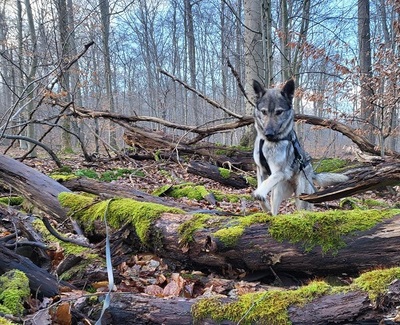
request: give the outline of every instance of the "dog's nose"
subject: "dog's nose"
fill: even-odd
[[[266,139],[270,141],[274,139],[275,135],[272,133],[265,133],[265,137],[268,138]]]

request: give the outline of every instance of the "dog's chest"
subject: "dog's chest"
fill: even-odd
[[[261,166],[267,169],[272,173],[279,171],[286,170],[290,170],[293,162],[295,160],[293,147],[290,141],[284,140],[278,142],[274,142],[266,141],[262,139],[258,139],[255,144],[254,153],[254,159],[257,165]],[[267,164],[269,168],[266,168],[265,164]]]

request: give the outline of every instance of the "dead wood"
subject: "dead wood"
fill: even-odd
[[[302,306],[298,305],[293,305],[288,308],[288,320],[295,325],[307,325],[312,324],[316,325],[337,324],[376,324],[380,321],[384,324],[392,324],[393,317],[397,312],[395,307],[400,301],[400,290],[399,279],[390,285],[388,292],[380,298],[381,304],[377,307],[368,297],[367,293],[360,291],[352,291],[344,293],[321,296]],[[238,324],[237,321],[227,320],[217,320],[209,318],[198,320],[193,319],[191,308],[199,299],[188,299],[177,297],[166,299],[137,294],[122,294],[116,293],[112,296],[110,308],[106,311],[107,317],[106,324],[163,324],[167,325],[184,324]],[[231,298],[219,298],[221,305],[236,302]]]
[[[37,266],[27,258],[23,256],[19,255],[8,249],[4,245],[0,245],[0,274],[4,273],[14,269],[17,269],[25,273],[29,279],[30,285],[31,290],[36,293],[40,296],[53,297],[59,293],[59,283],[56,277],[55,277],[43,269]]]
[[[70,190],[60,184],[56,181],[34,169],[24,164],[4,155],[0,155],[0,178],[3,185],[11,188],[20,194],[28,200],[35,206],[39,207],[43,211],[53,218],[60,222],[64,221],[66,218],[66,211],[61,206],[57,198],[58,194],[62,192],[69,192]]]
[[[127,126],[128,130],[124,134],[124,141],[130,146],[140,148],[147,150],[155,151],[159,150],[164,153],[169,153],[170,157],[190,154],[206,158],[212,161],[218,166],[233,166],[242,170],[249,171],[254,170],[252,152],[250,151],[244,151],[233,147],[217,146],[214,144],[207,142],[199,142],[196,144],[191,144],[163,132],[156,132],[142,128]]]
[[[299,196],[301,199],[312,203],[319,203],[327,201],[334,200],[360,193],[370,190],[387,186],[394,186],[400,184],[400,162],[385,162],[374,166],[368,166],[355,170],[351,175],[352,178],[347,182],[338,184],[334,186],[312,194]]]
[[[333,252],[323,252],[319,245],[307,252],[301,243],[293,244],[287,241],[280,242],[274,239],[269,232],[268,223],[259,223],[248,226],[236,241],[227,244],[215,235],[218,230],[231,227],[237,223],[232,217],[226,217],[212,216],[206,223],[205,228],[194,231],[193,240],[185,245],[182,240],[179,230],[183,222],[195,223],[196,216],[190,215],[177,215],[165,213],[155,222],[150,231],[156,237],[149,242],[147,247],[154,251],[156,255],[171,260],[173,264],[191,268],[216,271],[222,273],[232,270],[242,270],[249,275],[255,272],[264,276],[273,278],[275,274],[295,274],[300,278],[308,278],[313,276],[338,275],[345,273],[353,275],[375,267],[399,265],[400,257],[397,250],[400,240],[400,214],[380,223],[368,231],[360,231],[353,235],[342,237],[344,246]],[[125,242],[128,251],[143,249],[142,242]],[[124,251],[119,246],[118,251]]]
[[[29,279],[29,284],[32,291],[40,296],[53,297],[59,293],[59,283],[56,277],[52,275],[45,270],[37,266],[29,259],[23,256],[19,255],[6,247],[0,243],[0,275],[13,269],[17,269],[25,273]]]
[[[61,184],[67,188],[72,191],[82,191],[88,193],[94,194],[105,198],[122,197],[131,198],[138,201],[143,202],[150,202],[164,205],[169,206],[176,206],[176,202],[169,201],[164,198],[154,196],[138,190],[136,190],[130,187],[119,184],[107,183],[85,178],[76,178],[65,181],[61,181]],[[190,207],[182,206],[183,210],[190,210]]]
[[[171,122],[157,117],[133,115],[131,116],[104,111],[95,111],[66,102],[59,98],[53,98],[44,102],[55,105],[65,108],[69,108],[76,115],[82,118],[103,118],[108,119],[122,126],[133,133],[141,129],[132,125],[137,122],[152,122],[162,125],[166,127],[184,131],[193,134],[198,135],[185,143],[188,145],[194,144],[205,138],[218,133],[246,126],[251,125],[254,121],[252,116],[242,116],[234,113],[229,115],[236,117],[232,121],[210,126],[204,126],[184,125]],[[302,114],[295,114],[295,121],[330,128],[346,136],[353,142],[363,151],[376,155],[381,155],[381,149],[368,141],[365,137],[358,135],[353,128],[335,120],[322,118],[314,116]],[[400,158],[400,153],[395,151],[386,150],[386,154],[393,157]],[[216,103],[215,107],[222,109],[222,105]],[[164,149],[164,146],[159,146],[158,149]],[[179,141],[174,144],[182,143]]]
[[[235,188],[240,189],[246,188],[250,186],[249,184],[243,176],[232,171],[226,170],[227,174],[223,175],[220,169],[216,165],[203,161],[191,161],[187,169],[188,172],[197,175],[214,180],[226,186]]]

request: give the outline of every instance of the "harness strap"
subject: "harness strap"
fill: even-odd
[[[269,166],[265,156],[264,157],[263,151],[262,149],[265,141],[263,140],[265,139],[260,139],[259,144],[259,156],[261,165],[266,169],[268,175],[271,175],[271,170]]]
[[[298,162],[300,166],[300,170],[304,170],[307,165],[310,164],[310,160],[305,158],[305,153],[301,146],[299,142],[296,134],[294,130],[292,130],[285,138],[279,139],[279,141],[283,141],[285,140],[290,141],[293,147],[294,151],[294,155],[295,157],[293,163]],[[262,149],[265,141],[264,139],[260,139],[259,144],[259,155],[261,165],[266,169],[268,175],[271,175],[271,170],[269,166],[266,158],[263,153]]]
[[[297,136],[294,132],[294,137],[291,141],[294,150],[295,160],[296,161],[298,162],[300,166],[300,170],[303,170],[309,163],[310,165],[310,161],[309,159],[305,159],[304,155],[301,153],[304,153],[303,149],[302,149],[297,137]]]

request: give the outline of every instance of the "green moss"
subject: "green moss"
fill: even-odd
[[[105,211],[108,207],[107,221],[110,226],[117,228],[129,221],[133,225],[138,236],[143,243],[147,243],[150,227],[153,222],[163,213],[185,213],[180,209],[147,202],[141,202],[126,198],[121,198],[102,201],[97,201],[93,198],[88,197],[67,192],[59,193],[59,200],[62,206],[69,208],[69,214],[73,214],[77,218],[82,221],[86,222],[90,230],[90,225],[96,220],[103,220]]]
[[[203,186],[197,185],[190,183],[186,183],[182,184],[173,186],[169,185],[164,186],[154,191],[153,195],[157,194],[160,195],[167,195],[174,198],[178,198],[185,197],[196,200],[201,200],[205,198],[210,192]]]
[[[158,188],[151,193],[154,196],[159,196],[157,197],[168,195],[169,190],[172,188],[172,185],[168,184],[166,185],[164,185]]]
[[[395,267],[387,269],[380,270],[376,270],[364,273],[354,280],[353,285],[354,289],[360,289],[368,292],[370,300],[374,301],[381,295],[386,293],[388,289],[389,284],[394,280],[400,278],[400,267]]]
[[[240,324],[253,324],[286,325],[290,323],[287,311],[288,307],[292,305],[303,305],[322,295],[330,293],[332,289],[328,284],[322,281],[315,281],[306,286],[301,287],[295,290],[273,290],[262,292],[245,294],[239,297],[237,301],[230,303],[223,303],[222,299],[214,298],[209,298],[203,299],[194,304],[191,311],[196,322],[205,319],[210,318],[220,323],[224,320],[228,320],[236,323],[240,321]]]
[[[220,174],[222,178],[227,179],[229,178],[231,174],[231,170],[224,168],[218,168]]]
[[[25,274],[21,271],[17,270],[12,270],[3,274],[0,278],[0,310],[6,313],[9,313],[15,315],[22,315],[24,311],[23,303],[30,296],[29,280]]]
[[[252,215],[241,217],[230,217],[223,227],[213,233],[213,236],[219,239],[226,247],[235,246],[237,242],[242,235],[246,228],[251,225],[257,223],[264,223],[269,221],[273,218],[265,214],[258,213]]]
[[[250,176],[246,176],[245,178],[247,183],[251,185],[249,186],[256,187],[257,187],[257,179],[254,177]]]
[[[341,237],[353,234],[358,231],[362,231],[370,229],[383,220],[391,217],[399,213],[399,210],[393,209],[391,210],[362,210],[342,211],[308,212],[301,211],[291,215],[287,215],[277,216],[271,219],[269,230],[274,239],[281,241],[285,240],[294,243],[301,243],[307,252],[316,246],[321,246],[323,253],[330,251],[335,252],[346,244]]]
[[[64,253],[67,255],[73,254],[74,255],[85,255],[87,258],[90,251],[88,248],[80,246],[75,244],[62,241],[50,234],[40,219],[37,219],[32,222],[32,224],[37,231],[41,233],[44,239],[45,238],[47,242],[52,243],[57,242],[64,249]],[[92,254],[95,256],[97,255]]]
[[[120,179],[129,175],[133,175],[139,177],[143,177],[146,175],[140,170],[136,170],[124,168],[117,168],[119,169],[114,169],[106,171],[100,174],[95,171],[92,169],[81,169],[76,171],[74,175],[81,177],[85,177],[93,179],[95,179],[106,182],[111,182],[111,181]]]
[[[213,218],[211,215],[201,214],[196,214],[189,220],[184,222],[179,226],[178,230],[180,238],[180,241],[182,245],[189,243],[193,241],[193,234],[197,231],[203,229],[205,229],[215,222],[216,221],[212,222]]]
[[[0,325],[16,325],[16,323],[14,323],[2,317],[0,317]],[[1,305],[0,307],[0,312],[1,312],[5,313],[1,310]]]
[[[328,158],[321,160],[313,164],[316,172],[318,173],[327,172],[336,172],[340,171],[340,169],[347,166],[348,165],[348,161],[342,159],[334,158]]]
[[[235,246],[247,227],[257,223],[269,223],[269,231],[272,237],[278,241],[288,241],[292,243],[300,243],[306,251],[311,251],[315,246],[320,246],[323,253],[331,252],[335,253],[341,248],[345,246],[344,236],[349,236],[359,231],[364,231],[372,228],[378,223],[399,213],[399,210],[356,210],[352,211],[300,212],[290,215],[284,215],[272,217],[263,213],[259,213],[242,217],[212,217],[205,215],[201,215],[182,224],[179,230],[184,242],[190,242],[194,232],[199,229],[217,225],[219,229],[211,234],[227,247]]]
[[[152,192],[152,195],[157,196],[167,196],[175,198],[179,198],[186,197],[190,199],[198,200],[198,201],[202,200],[211,194],[215,197],[216,201],[222,201],[224,200],[229,202],[234,203],[240,202],[240,199],[253,200],[252,196],[247,194],[243,195],[225,193],[220,191],[214,190],[209,191],[203,186],[197,185],[190,183],[185,183],[178,185],[164,185]]]
[[[345,198],[340,201],[340,206],[349,209],[364,209],[380,208],[384,207],[385,208],[389,208],[389,206],[386,202],[372,199],[360,199],[353,197],[348,197],[350,198]]]
[[[252,201],[254,200],[252,196],[247,194],[233,194],[221,192],[222,191],[213,190],[212,192],[216,200],[220,202],[225,200],[226,201],[231,203],[235,203],[239,202],[243,199],[245,200]]]
[[[215,150],[215,154],[220,155],[224,155],[230,157],[238,154],[238,152],[242,152],[251,151],[252,149],[246,146],[239,146],[241,145],[236,146],[224,147],[222,146],[224,145],[220,144],[221,148]]]
[[[214,234],[215,237],[220,239],[224,244],[226,246],[234,246],[243,233],[245,228],[242,226],[235,226],[228,228],[224,228],[217,231]]]
[[[66,181],[77,178],[77,176],[73,174],[67,173],[53,173],[49,175],[51,178],[57,181]]]
[[[8,206],[17,206],[22,204],[24,200],[23,197],[16,196],[13,196],[9,197],[4,197],[0,198],[0,204]]]
[[[145,177],[144,171],[121,168],[120,169],[116,169],[108,171],[105,172],[101,174],[99,178],[101,182],[102,181],[111,182],[111,181],[120,179],[128,175],[133,175],[139,177]]]
[[[91,169],[80,169],[75,172],[75,175],[81,177],[85,177],[93,179],[99,179],[99,176],[96,171],[95,171]]]

